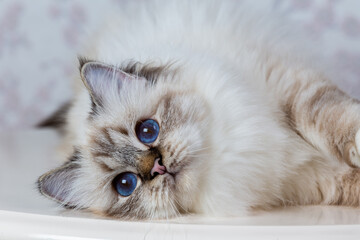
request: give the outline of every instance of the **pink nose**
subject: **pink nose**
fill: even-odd
[[[157,173],[161,175],[165,174],[166,172],[166,167],[162,165],[159,164],[160,158],[157,158],[154,163],[154,165],[150,173],[151,173],[151,176],[154,176],[155,173]]]

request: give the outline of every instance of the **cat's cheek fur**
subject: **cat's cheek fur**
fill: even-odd
[[[207,170],[209,167],[209,155],[211,151],[211,147],[206,138],[206,128],[201,130],[199,126],[195,125],[186,130],[182,128],[181,132],[175,131],[172,135],[181,138],[182,146],[178,145],[181,151],[171,150],[175,153],[165,155],[164,162],[170,172],[174,172],[175,183],[174,188],[172,191],[176,199],[176,202],[180,211],[184,213],[190,212],[194,209],[194,205],[201,193],[202,186]],[[208,123],[203,125],[204,126],[210,127]],[[176,141],[170,141],[172,142],[176,144]],[[175,158],[171,157],[175,155]]]

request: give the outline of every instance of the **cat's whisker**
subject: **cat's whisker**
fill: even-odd
[[[171,202],[171,205],[170,203],[172,209],[173,215],[172,213],[172,217],[177,217],[181,215],[179,211],[173,202]]]
[[[192,151],[187,151],[187,154],[195,153],[205,151],[203,150],[207,150],[211,148],[209,147],[202,147],[204,148],[199,148],[191,150]]]
[[[190,151],[185,152],[188,154],[197,153],[199,153],[205,151],[203,150],[207,150],[210,148],[204,148],[202,149],[198,149]]]
[[[176,216],[178,216],[180,214],[178,208],[175,206],[173,201],[176,201],[176,198],[171,189],[171,185],[170,187],[169,184],[167,185],[166,198],[167,200],[172,209],[173,214]],[[169,194],[170,192],[170,196]]]
[[[206,154],[201,153],[197,154],[195,153],[193,154],[186,154],[187,157],[190,157],[195,158],[205,156]]]
[[[180,213],[178,209],[171,200],[170,203],[175,215],[178,216],[180,215]],[[169,188],[168,190],[171,194],[172,197],[171,198],[174,202],[182,208],[184,207],[177,201],[176,197],[173,197],[174,195],[171,189]],[[169,198],[168,198],[169,200],[171,199]]]
[[[176,159],[180,158],[178,157],[183,153],[181,152],[187,151],[185,150],[189,147],[185,146],[184,147],[182,146],[180,147],[176,147],[178,148],[173,151],[174,152],[174,156],[171,158]],[[177,149],[181,148],[180,149],[180,150]],[[184,143],[183,145],[185,145]]]
[[[186,192],[188,192],[193,188],[195,188],[195,192],[196,190],[197,192],[198,188],[197,186],[192,184],[191,181],[192,181],[191,177],[190,177],[186,174],[181,175],[187,179],[186,183],[188,184],[185,185],[187,189],[186,188]]]
[[[187,213],[188,212],[184,206],[175,198],[173,198],[175,202],[183,211]],[[179,214],[180,216],[180,214],[179,210],[177,210]],[[174,194],[171,192],[173,191],[169,189],[172,194]]]

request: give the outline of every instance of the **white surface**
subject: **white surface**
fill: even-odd
[[[360,239],[360,208],[356,208],[321,206],[313,206],[282,209],[270,212],[256,212],[252,216],[224,219],[213,219],[195,216],[191,216],[166,221],[148,222],[126,222],[118,220],[102,219],[89,213],[82,213],[70,211],[65,211],[41,196],[37,191],[35,182],[39,175],[57,165],[61,162],[56,150],[59,139],[55,133],[51,131],[30,130],[24,132],[0,133],[0,239],[156,239],[237,239],[241,237],[248,239],[315,239],[323,238],[330,239]]]
[[[294,226],[290,227],[282,226],[245,226],[223,225],[179,224],[159,223],[150,223],[124,222],[104,220],[86,219],[70,218],[24,214],[20,214],[0,211],[0,223],[1,227],[0,234],[0,239],[59,239],[63,240],[94,239],[186,239],[267,239],[325,239],[329,240],[336,239],[354,239],[358,240],[360,235],[360,229],[357,225],[321,226]]]

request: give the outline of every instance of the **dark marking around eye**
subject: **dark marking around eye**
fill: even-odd
[[[120,127],[119,127],[115,129],[114,130],[124,135],[128,136],[128,130],[124,128]]]
[[[147,211],[142,205],[141,207],[142,199],[140,199],[141,193],[137,193],[132,195],[128,197],[124,203],[120,205],[121,206],[115,204],[110,207],[106,212],[106,214],[110,216],[114,216],[126,219],[142,219],[147,217]]]

